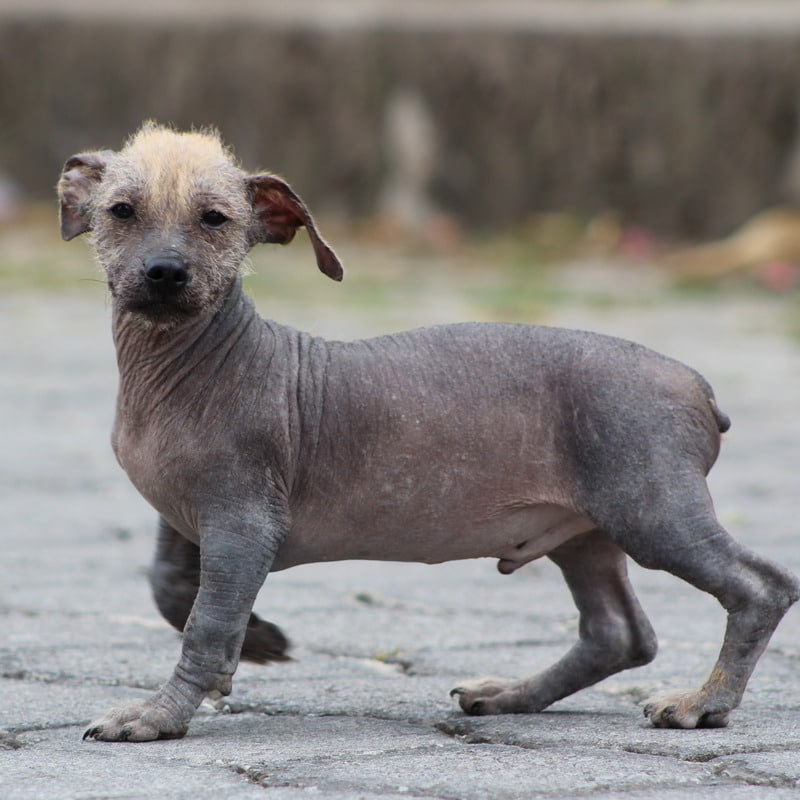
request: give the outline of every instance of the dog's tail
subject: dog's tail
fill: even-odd
[[[713,395],[711,395],[708,399],[710,405],[720,433],[725,433],[730,429],[731,425],[730,417],[723,412],[719,408]]]

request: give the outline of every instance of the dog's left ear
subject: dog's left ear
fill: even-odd
[[[295,193],[289,185],[276,176],[267,173],[247,177],[246,181],[255,218],[250,238],[252,243],[271,243],[288,244],[294,238],[297,228],[305,226],[312,244],[320,271],[337,282],[343,279],[343,268],[337,256],[319,234],[310,213],[303,202]]]
[[[57,189],[60,203],[60,222],[62,238],[68,241],[91,229],[89,203],[93,189],[101,179],[107,163],[109,152],[100,151],[76,155],[66,161]]]

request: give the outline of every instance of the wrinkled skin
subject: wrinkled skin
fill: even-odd
[[[702,688],[649,703],[644,710],[656,727],[724,726],[772,632],[800,591],[796,577],[736,544],[716,520],[705,482],[728,424],[706,382],[689,368],[632,343],[594,334],[538,327],[468,324],[425,329],[353,343],[327,342],[260,318],[241,288],[238,270],[246,251],[258,241],[289,242],[299,226],[308,229],[320,270],[338,281],[342,269],[299,198],[280,178],[242,173],[213,137],[146,127],[122,152],[85,153],[68,160],[59,188],[65,239],[89,231],[110,286],[120,379],[113,447],[130,480],[160,514],[158,546],[151,581],[158,608],[183,634],[182,654],[172,676],[150,700],[111,711],[90,725],[85,736],[110,742],[182,737],[198,704],[209,693],[227,694],[240,657],[261,661],[285,659],[286,640],[277,628],[252,614],[252,604],[269,571],[309,562],[356,558],[428,562],[493,556],[504,574],[546,554],[560,567],[580,613],[579,641],[555,666],[521,680],[486,679],[460,684],[452,691],[467,714],[534,712],[615,672],[645,663],[656,655],[656,638],[626,578],[626,554],[648,568],[667,570],[717,598],[730,614],[718,661]]]

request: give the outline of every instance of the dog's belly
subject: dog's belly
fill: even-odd
[[[489,515],[475,516],[454,513],[449,519],[416,517],[401,519],[387,515],[366,526],[361,519],[349,527],[337,519],[298,520],[281,546],[273,566],[273,571],[307,563],[356,559],[433,563],[453,560],[486,557],[498,558],[500,571],[509,573],[526,563],[542,556],[577,535],[594,529],[594,523],[586,517],[560,506],[549,504],[535,504],[527,506],[517,506]]]

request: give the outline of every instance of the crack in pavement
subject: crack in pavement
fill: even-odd
[[[68,686],[102,687],[117,688],[128,688],[138,690],[156,691],[161,685],[163,681],[145,681],[125,680],[110,678],[94,677],[90,678],[62,673],[48,673],[39,671],[35,672],[23,669],[18,669],[0,672],[0,679],[28,682],[38,684],[56,684]]]
[[[718,776],[751,786],[767,786],[771,788],[789,788],[794,789],[800,787],[800,778],[795,778],[785,775],[772,774],[749,767],[739,759],[729,759],[720,763],[711,763],[711,769]],[[751,751],[754,752],[776,752],[772,751]]]
[[[25,746],[24,743],[17,739],[13,733],[4,729],[0,729],[0,749],[10,749],[12,750],[19,749]]]
[[[764,754],[768,756],[780,752],[795,754],[796,748],[792,746],[764,748],[755,746],[751,748],[743,747],[739,743],[729,748],[721,747],[715,742],[715,749],[702,753],[680,754],[669,754],[655,746],[651,748],[632,745],[621,745],[620,749],[627,753],[655,758],[664,758],[679,762],[707,765],[713,775],[737,785],[766,786],[773,788],[800,788],[800,778],[755,768],[749,765],[738,756]],[[441,733],[469,745],[496,745],[522,748],[529,751],[561,749],[563,742],[537,744],[504,739],[502,734],[488,733],[475,730],[469,721],[454,720],[436,723],[434,727]],[[596,749],[610,751],[614,748],[607,745],[598,745]]]

